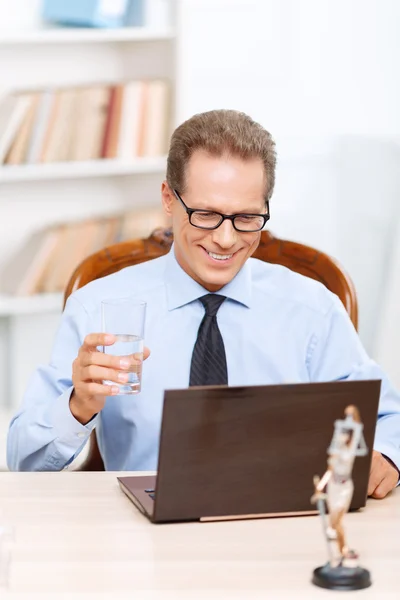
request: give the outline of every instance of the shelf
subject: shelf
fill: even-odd
[[[141,158],[134,161],[125,162],[118,160],[96,160],[81,162],[62,162],[46,164],[9,166],[0,166],[0,183],[7,183],[39,181],[78,178],[83,178],[136,175],[141,174],[164,173],[166,168],[166,157],[155,157],[153,158]]]
[[[62,293],[52,293],[50,294],[40,294],[32,296],[20,297],[0,294],[0,317],[9,317],[9,316],[34,314],[54,312],[62,312],[63,297]]]
[[[155,30],[145,27],[133,27],[109,29],[83,28],[69,28],[41,28],[33,30],[19,31],[0,31],[0,47],[6,45],[29,45],[85,43],[106,43],[135,42],[168,40],[173,39],[174,35],[172,30]]]

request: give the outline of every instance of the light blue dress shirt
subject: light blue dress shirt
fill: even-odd
[[[204,309],[198,298],[208,292],[184,272],[177,262],[173,247],[169,255],[134,266],[93,282],[73,294],[68,301],[60,323],[49,365],[40,367],[30,382],[20,410],[10,424],[7,447],[8,465],[11,470],[61,470],[77,456],[95,426],[106,470],[153,470],[157,468],[158,449],[164,389],[188,387],[191,357]],[[227,296],[218,313],[218,321],[226,351],[229,384],[238,386],[354,379],[383,379],[376,437],[374,447],[400,465],[400,398],[382,371],[367,355],[340,300],[320,283],[281,267],[250,258],[234,279],[217,293]],[[101,299],[123,297],[128,295],[147,302],[145,341],[152,353],[143,366],[142,392],[138,395],[108,397],[103,411],[85,426],[76,421],[68,408],[72,387],[72,364],[87,333],[101,332],[100,305]]]

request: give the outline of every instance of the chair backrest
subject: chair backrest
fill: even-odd
[[[262,231],[260,245],[253,256],[264,261],[283,265],[297,272],[321,282],[341,299],[355,327],[358,327],[358,311],[356,294],[354,286],[350,278],[337,261],[326,254],[306,245],[280,239],[274,236],[268,231]],[[108,247],[90,256],[80,263],[72,275],[66,287],[64,298],[64,304],[70,294],[92,281],[118,271],[126,267],[159,257],[169,252],[173,239],[172,231],[168,229],[157,229],[148,238],[119,243]]]
[[[352,281],[337,261],[325,254],[311,247],[294,242],[283,240],[275,237],[268,231],[262,231],[260,245],[253,256],[264,261],[284,265],[292,270],[321,282],[331,291],[337,295],[344,305],[356,329],[358,324],[358,309],[355,289]],[[159,257],[169,252],[173,239],[172,231],[168,229],[157,229],[148,238],[119,243],[108,247],[88,257],[76,268],[67,285],[64,296],[64,304],[71,293],[93,280],[100,278],[118,271],[126,267]],[[104,468],[94,432],[92,432],[88,458],[82,466],[81,470],[103,470]]]

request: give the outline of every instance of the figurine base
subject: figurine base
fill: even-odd
[[[335,567],[331,567],[328,562],[327,564],[314,570],[313,574],[312,583],[317,586],[326,589],[347,591],[365,589],[371,585],[370,571],[361,567],[353,567],[353,568],[341,566]]]

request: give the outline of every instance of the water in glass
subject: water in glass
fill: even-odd
[[[128,357],[132,359],[132,367],[128,373],[129,379],[127,383],[108,381],[103,381],[107,385],[118,385],[121,395],[129,395],[139,393],[141,388],[142,362],[139,364],[134,364],[135,358],[133,355],[143,355],[144,341],[142,337],[136,335],[124,334],[116,334],[116,341],[112,346],[104,347],[104,352],[110,354],[121,357]]]

